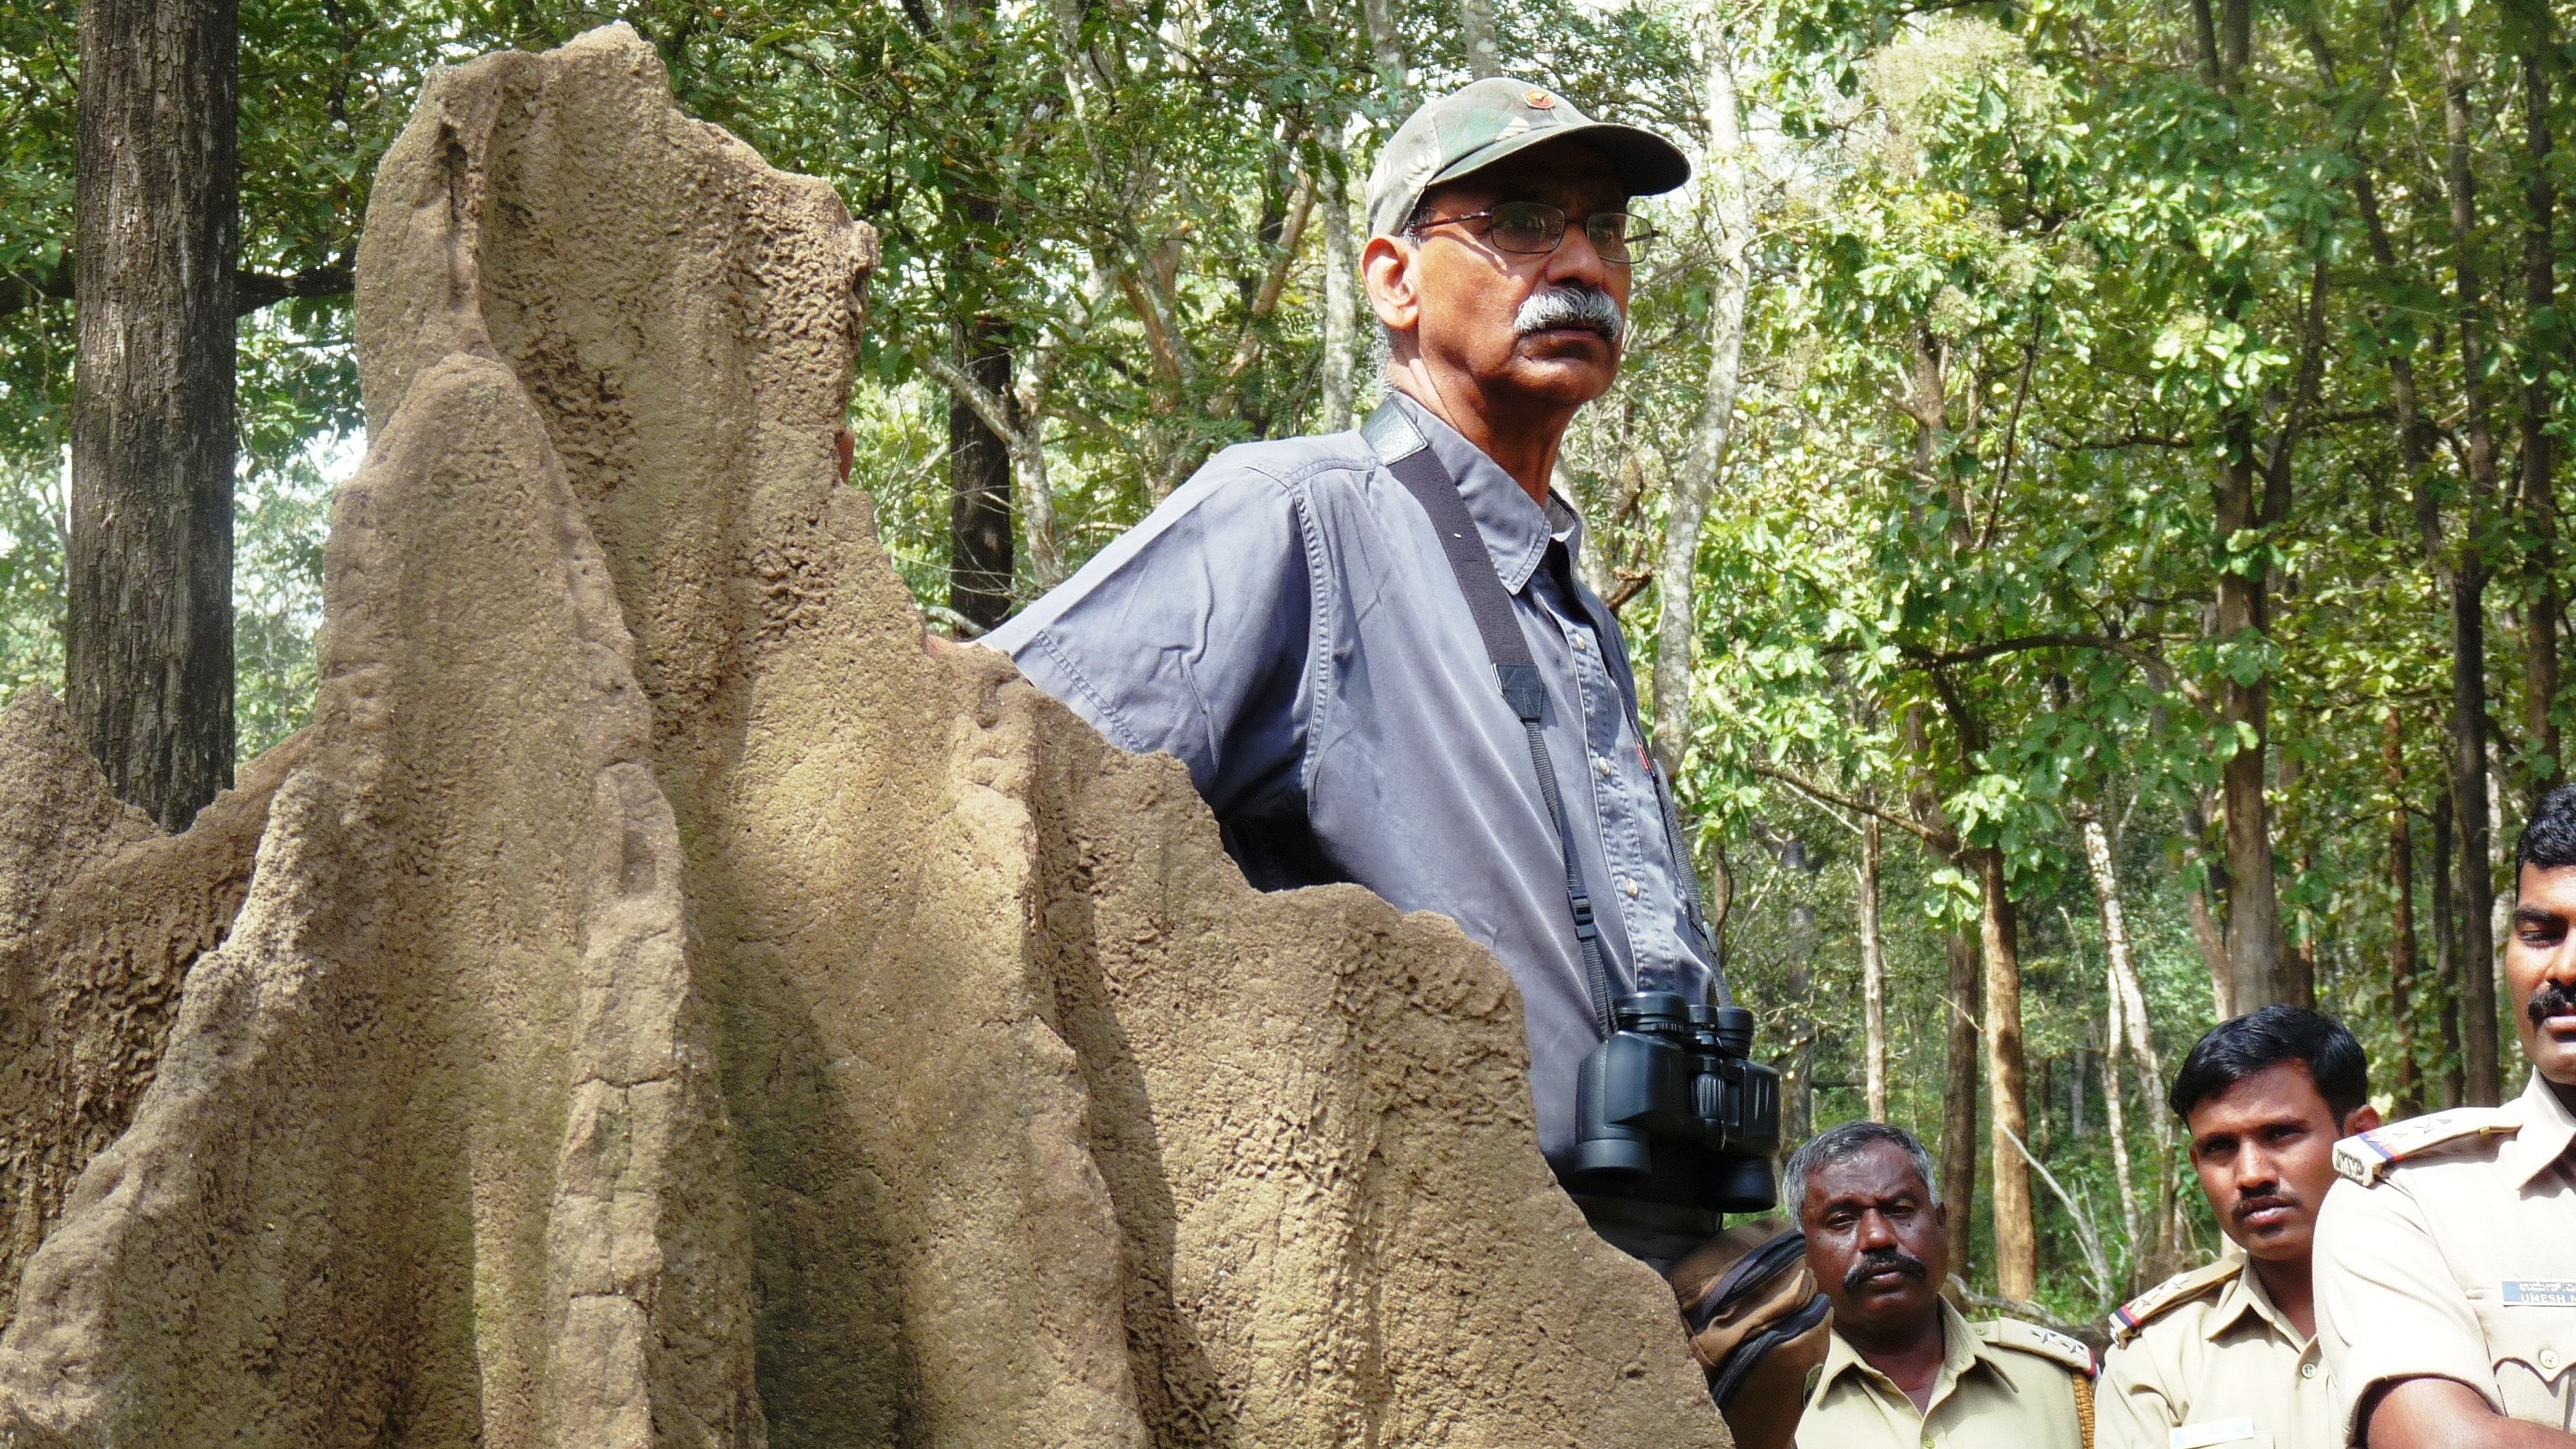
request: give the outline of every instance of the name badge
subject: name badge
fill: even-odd
[[[2252,1437],[2257,1432],[2251,1416],[2182,1425],[2169,1431],[2169,1449],[2202,1449]]]
[[[2504,1306],[2576,1307],[2576,1280],[2504,1280],[2500,1286],[2500,1300]]]

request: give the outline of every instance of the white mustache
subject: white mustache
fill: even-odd
[[[1591,327],[1616,346],[1624,337],[1625,313],[1606,292],[1578,285],[1567,284],[1548,288],[1529,296],[1519,308],[1515,320],[1516,334],[1525,336],[1536,332],[1567,327]]]

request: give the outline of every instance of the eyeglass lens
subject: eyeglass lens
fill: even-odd
[[[1552,252],[1561,242],[1568,220],[1561,208],[1534,202],[1507,203],[1493,209],[1488,238],[1497,248],[1515,253],[1536,254]],[[1605,261],[1630,261],[1647,238],[1629,236],[1630,216],[1619,212],[1599,212],[1585,218],[1584,225],[1588,240]]]

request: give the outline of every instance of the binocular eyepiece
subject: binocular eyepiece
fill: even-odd
[[[1774,1206],[1778,1192],[1770,1159],[1780,1141],[1779,1086],[1775,1070],[1751,1060],[1753,1015],[1742,1007],[1696,1005],[1671,992],[1643,992],[1622,997],[1613,1005],[1615,1032],[1586,1056],[1579,1069],[1576,1144],[1567,1182],[1575,1190],[1730,1213],[1760,1212]]]

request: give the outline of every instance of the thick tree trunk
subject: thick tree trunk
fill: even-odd
[[[949,607],[982,631],[998,626],[1011,610],[1013,578],[1012,497],[1011,459],[1007,440],[986,423],[965,399],[952,396],[949,411],[949,463],[952,511]],[[956,360],[969,376],[998,399],[1010,397],[1011,356],[1004,342],[1005,328],[994,319],[978,319],[971,329],[959,329]]]
[[[2027,1069],[2023,1037],[2016,909],[2008,894],[2004,857],[1998,849],[1982,848],[1974,851],[1983,901],[1981,935],[1985,963],[1984,1010],[1987,1085],[1992,1125],[1991,1191],[1998,1291],[2007,1298],[2026,1301],[2036,1293],[2037,1247],[2030,1169],[2019,1144],[2028,1142]]]
[[[2252,1011],[2279,999],[2278,964],[2280,927],[2266,788],[2268,677],[2261,674],[2244,683],[2231,670],[2222,678],[2220,718],[2241,737],[2221,769],[2221,811],[2228,880],[2226,934],[2230,963],[2230,1008],[2235,1012]],[[2223,645],[2258,647],[2268,622],[2267,579],[2261,570],[2229,570],[2219,573],[2214,638]],[[2239,420],[2230,420],[2228,451],[2216,497],[2217,533],[2222,540],[2258,526],[2257,477],[2252,439]]]
[[[2409,1116],[2421,1110],[2421,1088],[2414,1044],[2414,1000],[2418,967],[2418,951],[2413,909],[2413,873],[2410,820],[2406,800],[2401,712],[2392,704],[2383,715],[2382,763],[2390,800],[2388,834],[2389,878],[2392,895],[2391,944],[2389,976],[2390,1009],[2398,1040],[2398,1055],[2391,1083],[2394,1116]]]
[[[232,0],[85,0],[77,17],[80,58],[75,194],[76,358],[66,634],[67,704],[116,794],[177,831],[233,779],[232,493],[234,481],[237,9]]]
[[[2563,365],[2565,326],[2556,320],[2550,64],[2554,41],[2550,7],[2538,0],[2518,0],[2511,8],[2522,75],[2525,129],[2524,287],[2527,324],[2517,492],[2524,526],[2534,541],[2524,564],[2528,600],[2524,629],[2527,749],[2533,799],[2563,777],[2560,730],[2553,715],[2560,674],[2558,640],[2565,609],[2555,569],[2557,530],[2551,484],[2553,448],[2549,430],[2554,404],[2553,374]]]
[[[1885,984],[1886,972],[1880,914],[1880,889],[1882,849],[1881,828],[1876,817],[1863,817],[1862,846],[1857,888],[1857,906],[1863,989],[1865,1099],[1868,1118],[1878,1122],[1887,1120],[1889,1051],[1885,1014]]]
[[[1701,407],[1688,450],[1674,478],[1657,573],[1657,662],[1653,679],[1654,743],[1665,774],[1677,779],[1690,737],[1690,691],[1697,636],[1693,584],[1701,533],[1731,436],[1739,387],[1745,306],[1749,280],[1745,249],[1750,234],[1749,192],[1744,184],[1740,102],[1723,37],[1706,37],[1703,53],[1710,132],[1704,179],[1717,220],[1717,258],[1708,325],[1711,351]]]
[[[1406,58],[1402,46],[1394,0],[1362,0],[1364,21],[1370,41],[1372,60],[1378,72],[1382,91],[1391,108],[1400,113],[1407,108],[1409,89]]]
[[[1953,931],[1948,938],[1947,1037],[1938,1187],[1948,1212],[1946,1232],[1953,1271],[1966,1279],[1973,1260],[1973,1216],[1976,1173],[1977,1110],[1983,994],[1977,945],[1965,931]]]

